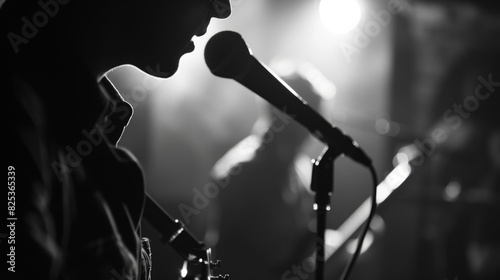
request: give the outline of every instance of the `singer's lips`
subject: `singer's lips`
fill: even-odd
[[[195,47],[195,45],[193,41],[190,41],[188,45],[186,46],[185,51],[186,53],[190,53],[190,52],[194,51]]]

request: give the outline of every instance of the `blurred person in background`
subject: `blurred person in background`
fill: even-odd
[[[145,190],[142,169],[132,154],[117,144],[132,114],[132,107],[122,99],[105,75],[120,65],[131,65],[158,78],[168,78],[177,71],[180,58],[194,49],[193,36],[203,36],[212,18],[227,18],[230,13],[229,0],[137,1],[114,1],[9,0],[0,2],[1,60],[3,93],[7,100],[7,130],[10,134],[6,143],[10,198],[16,204],[9,216],[14,218],[16,243],[10,245],[9,274],[25,280],[34,275],[39,279],[149,279],[151,261],[147,246],[142,246],[141,222],[145,198]]]
[[[433,126],[426,145],[428,161],[429,186],[425,195],[428,201],[424,237],[430,246],[428,251],[422,257],[428,260],[427,265],[433,268],[433,279],[460,279],[483,280],[500,278],[500,119],[498,114],[500,107],[500,54],[496,53],[472,51],[460,58],[450,71],[442,86],[435,111],[437,121]]]
[[[235,279],[243,280],[258,279],[282,279],[285,272],[299,265],[314,252],[315,238],[315,231],[313,204],[315,199],[310,191],[311,159],[306,150],[311,138],[307,129],[262,99],[258,99],[258,108],[262,109],[250,135],[246,137],[235,145],[217,161],[213,168],[212,177],[216,183],[224,183],[218,195],[210,206],[206,242],[215,248],[214,252],[222,261],[223,268]],[[334,88],[316,69],[307,64],[295,63],[286,60],[277,64],[285,68],[287,73],[279,71],[280,66],[272,66],[279,77],[293,89],[315,110],[321,110],[325,96],[325,87],[319,87],[320,81]],[[312,278],[314,273],[306,274],[303,269],[301,277]]]

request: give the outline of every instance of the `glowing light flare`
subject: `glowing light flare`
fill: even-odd
[[[362,254],[368,250],[372,244],[374,240],[374,237],[372,233],[371,232],[367,232],[361,248],[360,254]],[[354,240],[350,240],[346,247],[347,252],[351,254],[354,254],[359,240],[355,239]]]
[[[325,245],[336,249],[342,245],[342,241],[344,238],[344,236],[338,231],[330,229],[326,229],[325,232]]]
[[[342,244],[347,241],[347,239],[353,235],[357,229],[361,227],[366,220],[370,212],[371,204],[371,198],[367,198],[339,227],[334,233],[326,236],[327,240],[326,243],[328,246],[328,254],[325,254],[326,260],[338,250],[338,244]],[[402,162],[388,174],[386,178],[377,187],[377,204],[381,203],[407,179],[411,173],[411,165],[407,162]],[[362,252],[366,251],[373,240],[362,246]],[[328,240],[336,237],[337,241]],[[365,238],[374,238],[372,237],[368,237],[368,232]]]
[[[187,262],[184,262],[182,268],[180,272],[181,277],[184,278],[186,277],[188,272],[187,267]]]
[[[396,189],[407,179],[411,172],[411,166],[407,163],[401,163],[391,171],[384,180],[385,181],[381,182],[377,188],[377,204],[381,203]]]
[[[348,32],[355,28],[359,22],[361,17],[361,9],[357,1],[353,0],[322,0],[319,4],[319,10],[320,18],[323,24],[332,32],[338,34],[343,34]]]
[[[400,152],[396,154],[396,155],[393,159],[393,165],[396,166],[402,163],[408,163],[410,161],[409,158],[408,154],[402,153],[404,152]]]
[[[347,243],[346,250],[352,254],[355,250],[358,239],[347,241],[363,224],[366,220],[370,212],[371,206],[371,198],[367,198],[336,230],[327,229],[325,236],[325,259],[330,258],[342,244]],[[400,148],[393,161],[396,165],[394,168],[377,187],[377,205],[386,200],[391,194],[394,191],[401,186],[404,181],[411,175],[412,169],[410,162],[418,156],[418,151],[414,145],[410,145]],[[384,230],[385,224],[381,216],[375,215],[371,222],[370,227],[374,232],[380,232]],[[366,252],[374,240],[373,233],[367,232],[362,248],[361,253]],[[460,192],[460,188],[455,185],[457,184],[452,184],[448,190],[448,196],[458,196]]]
[[[280,77],[289,77],[297,73],[299,74],[309,81],[313,87],[316,93],[324,99],[329,100],[333,99],[336,94],[336,86],[320,71],[314,66],[309,63],[302,61],[293,61],[288,59],[274,58],[270,64],[270,68]]]
[[[456,201],[459,196],[461,192],[461,186],[459,182],[455,181],[450,181],[446,187],[445,187],[443,195],[445,200],[450,201]]]
[[[385,223],[383,218],[379,215],[375,214],[370,224],[370,229],[375,233],[380,233],[384,231],[385,229]]]
[[[398,135],[400,131],[400,127],[398,123],[382,118],[376,121],[375,125],[375,129],[379,134],[384,135],[393,136],[393,137]]]

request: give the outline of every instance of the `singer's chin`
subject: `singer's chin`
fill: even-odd
[[[145,64],[137,65],[136,66],[144,72],[155,77],[160,78],[168,78],[172,76],[177,72],[179,65],[179,61],[170,61],[164,60],[162,61],[158,60],[158,61]]]
[[[140,69],[145,72],[155,77],[160,78],[168,78],[174,75],[177,71],[179,67],[181,59],[186,55],[193,50],[186,49],[188,50],[175,51],[173,54],[161,57],[152,55],[140,61],[136,61],[135,65]]]

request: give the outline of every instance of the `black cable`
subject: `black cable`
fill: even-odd
[[[372,193],[371,207],[369,215],[365,222],[363,230],[360,233],[358,237],[357,247],[348,264],[345,268],[341,277],[342,280],[347,280],[350,275],[359,255],[361,251],[365,236],[370,226],[371,221],[375,214],[377,206],[377,189],[378,181],[376,172],[372,164],[369,167],[372,176],[372,180],[373,184],[372,189],[373,195]]]

